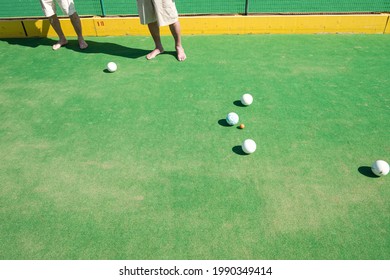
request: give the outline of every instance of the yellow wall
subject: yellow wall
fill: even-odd
[[[390,34],[390,14],[389,17],[387,21],[386,27],[385,28],[385,32],[383,33],[388,34]]]
[[[26,37],[26,35],[24,31],[22,23],[20,20],[12,21],[6,21],[0,20],[0,38],[21,38]]]
[[[376,14],[374,15],[269,15],[247,16],[205,16],[181,17],[180,20],[183,35],[201,34],[301,34],[336,33],[390,34],[389,19],[389,14]],[[82,18],[83,36],[112,36],[135,35],[149,35],[147,27],[139,23],[139,18],[135,17],[91,17],[87,18]],[[0,20],[0,38],[47,37],[57,37],[47,19],[14,19],[12,20]],[[76,35],[68,18],[62,18],[61,23],[64,33],[68,36],[74,36]],[[169,34],[169,27],[163,27],[161,33],[163,36]]]
[[[183,33],[194,34],[288,34],[302,34],[325,33],[354,33],[379,34],[383,33],[389,16],[384,14],[382,15],[307,15],[285,16],[281,15],[269,16],[251,16],[247,17],[243,16],[229,17],[211,17],[181,18]]]

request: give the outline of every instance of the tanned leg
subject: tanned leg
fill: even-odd
[[[62,46],[67,44],[68,42],[65,37],[61,27],[60,22],[56,14],[52,15],[54,16],[49,17],[49,21],[51,25],[57,34],[59,38],[59,40],[57,43],[52,46],[53,50],[57,50]]]
[[[169,25],[170,30],[174,38],[175,42],[175,46],[177,53],[177,58],[179,61],[183,61],[186,59],[186,55],[183,46],[182,48],[181,37],[181,29],[179,21],[178,21],[173,24]]]
[[[84,49],[88,47],[88,45],[85,41],[82,34],[82,28],[80,18],[76,12],[69,16],[72,24],[77,35],[80,49]]]
[[[161,42],[160,31],[160,29],[156,21],[152,23],[149,23],[148,26],[150,33],[154,41],[155,45],[155,49],[146,56],[147,59],[149,60],[154,58],[158,55],[164,52],[164,49]]]

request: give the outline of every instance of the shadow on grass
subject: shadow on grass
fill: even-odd
[[[113,43],[109,42],[103,42],[87,41],[88,45],[88,48],[81,50],[78,45],[78,41],[69,41],[69,44],[65,46],[68,49],[78,52],[88,54],[98,54],[100,53],[109,55],[135,59],[141,57],[146,56],[149,52],[148,50],[133,48]]]
[[[245,104],[244,106],[240,100],[237,100],[233,102],[234,105],[240,107],[246,107]]]
[[[243,151],[241,146],[239,145],[237,145],[233,147],[232,150],[235,154],[243,156],[247,156],[249,154],[247,154]]]
[[[225,127],[230,127],[232,126],[228,124],[226,120],[227,119],[220,119],[218,122],[219,125]]]
[[[358,168],[358,171],[363,175],[370,178],[378,178],[380,177],[376,175],[372,172],[371,167],[367,166],[362,166]]]
[[[89,54],[97,54],[101,53],[114,56],[119,56],[127,58],[136,59],[141,57],[145,57],[151,50],[140,49],[136,48],[129,47],[113,43],[103,42],[87,41],[88,45],[88,48],[81,50],[78,45],[77,40],[75,43],[66,45],[67,48],[77,52]],[[158,56],[170,55],[176,57],[176,52],[170,51],[166,51]]]
[[[105,42],[87,41],[89,47],[83,50],[80,49],[77,40],[68,40],[68,44],[62,47],[77,52],[88,54],[105,54],[114,56],[118,56],[135,59],[141,57],[145,56],[151,51],[147,50],[129,47],[109,42]],[[16,45],[28,47],[32,48],[36,48],[40,46],[47,46],[51,48],[57,41],[49,38],[22,38],[18,39],[13,38],[9,39],[2,39],[0,40],[5,41],[12,45]],[[166,54],[175,56],[177,54],[174,52],[166,52],[162,55]]]
[[[38,47],[42,45],[47,46],[52,46],[56,41],[46,38],[2,38],[1,41],[4,41],[11,45],[18,45],[26,47],[34,48]]]

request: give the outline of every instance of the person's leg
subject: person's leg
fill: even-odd
[[[59,38],[58,42],[52,46],[53,50],[57,50],[58,49],[62,46],[68,43],[65,37],[59,20],[56,13],[56,6],[54,0],[40,0],[41,5],[42,9],[50,24],[58,36]]]
[[[174,38],[175,42],[175,46],[177,53],[177,58],[179,61],[183,61],[186,59],[186,55],[183,46],[182,48],[181,37],[181,29],[179,21],[178,21],[170,25],[169,26],[170,30]]]
[[[149,23],[148,26],[150,33],[154,41],[155,45],[155,49],[146,56],[147,59],[152,59],[156,57],[158,55],[164,52],[164,49],[161,42],[160,31],[160,29],[157,22],[152,22],[154,23]]]
[[[57,34],[59,38],[59,41],[55,44],[52,46],[53,50],[57,50],[62,46],[67,44],[68,42],[65,37],[61,27],[60,22],[56,14],[54,14],[48,18],[51,25]]]
[[[70,19],[75,31],[77,35],[80,49],[84,49],[88,47],[88,45],[85,41],[82,34],[82,28],[80,18],[77,13],[78,12],[74,12],[73,14],[69,16]]]

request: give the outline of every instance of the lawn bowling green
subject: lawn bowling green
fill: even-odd
[[[182,36],[188,59],[184,62],[177,61],[171,36],[162,37],[166,52],[150,62],[144,58],[153,46],[150,36],[106,37],[87,37],[88,49],[80,52],[76,40],[70,38],[69,44],[57,51],[50,50],[55,39],[0,39],[1,74],[0,79],[0,221],[0,259],[386,259],[390,259],[390,191],[389,176],[376,177],[370,169],[375,160],[390,161],[390,99],[389,58],[390,41],[387,35],[223,35],[217,36]],[[227,125],[225,118],[228,112],[236,112],[246,129]],[[247,156],[240,147],[245,139],[253,139],[257,144],[255,153]],[[242,106],[240,97],[249,92],[255,100],[250,106]],[[119,66],[114,74],[107,71],[107,62],[114,62]]]

